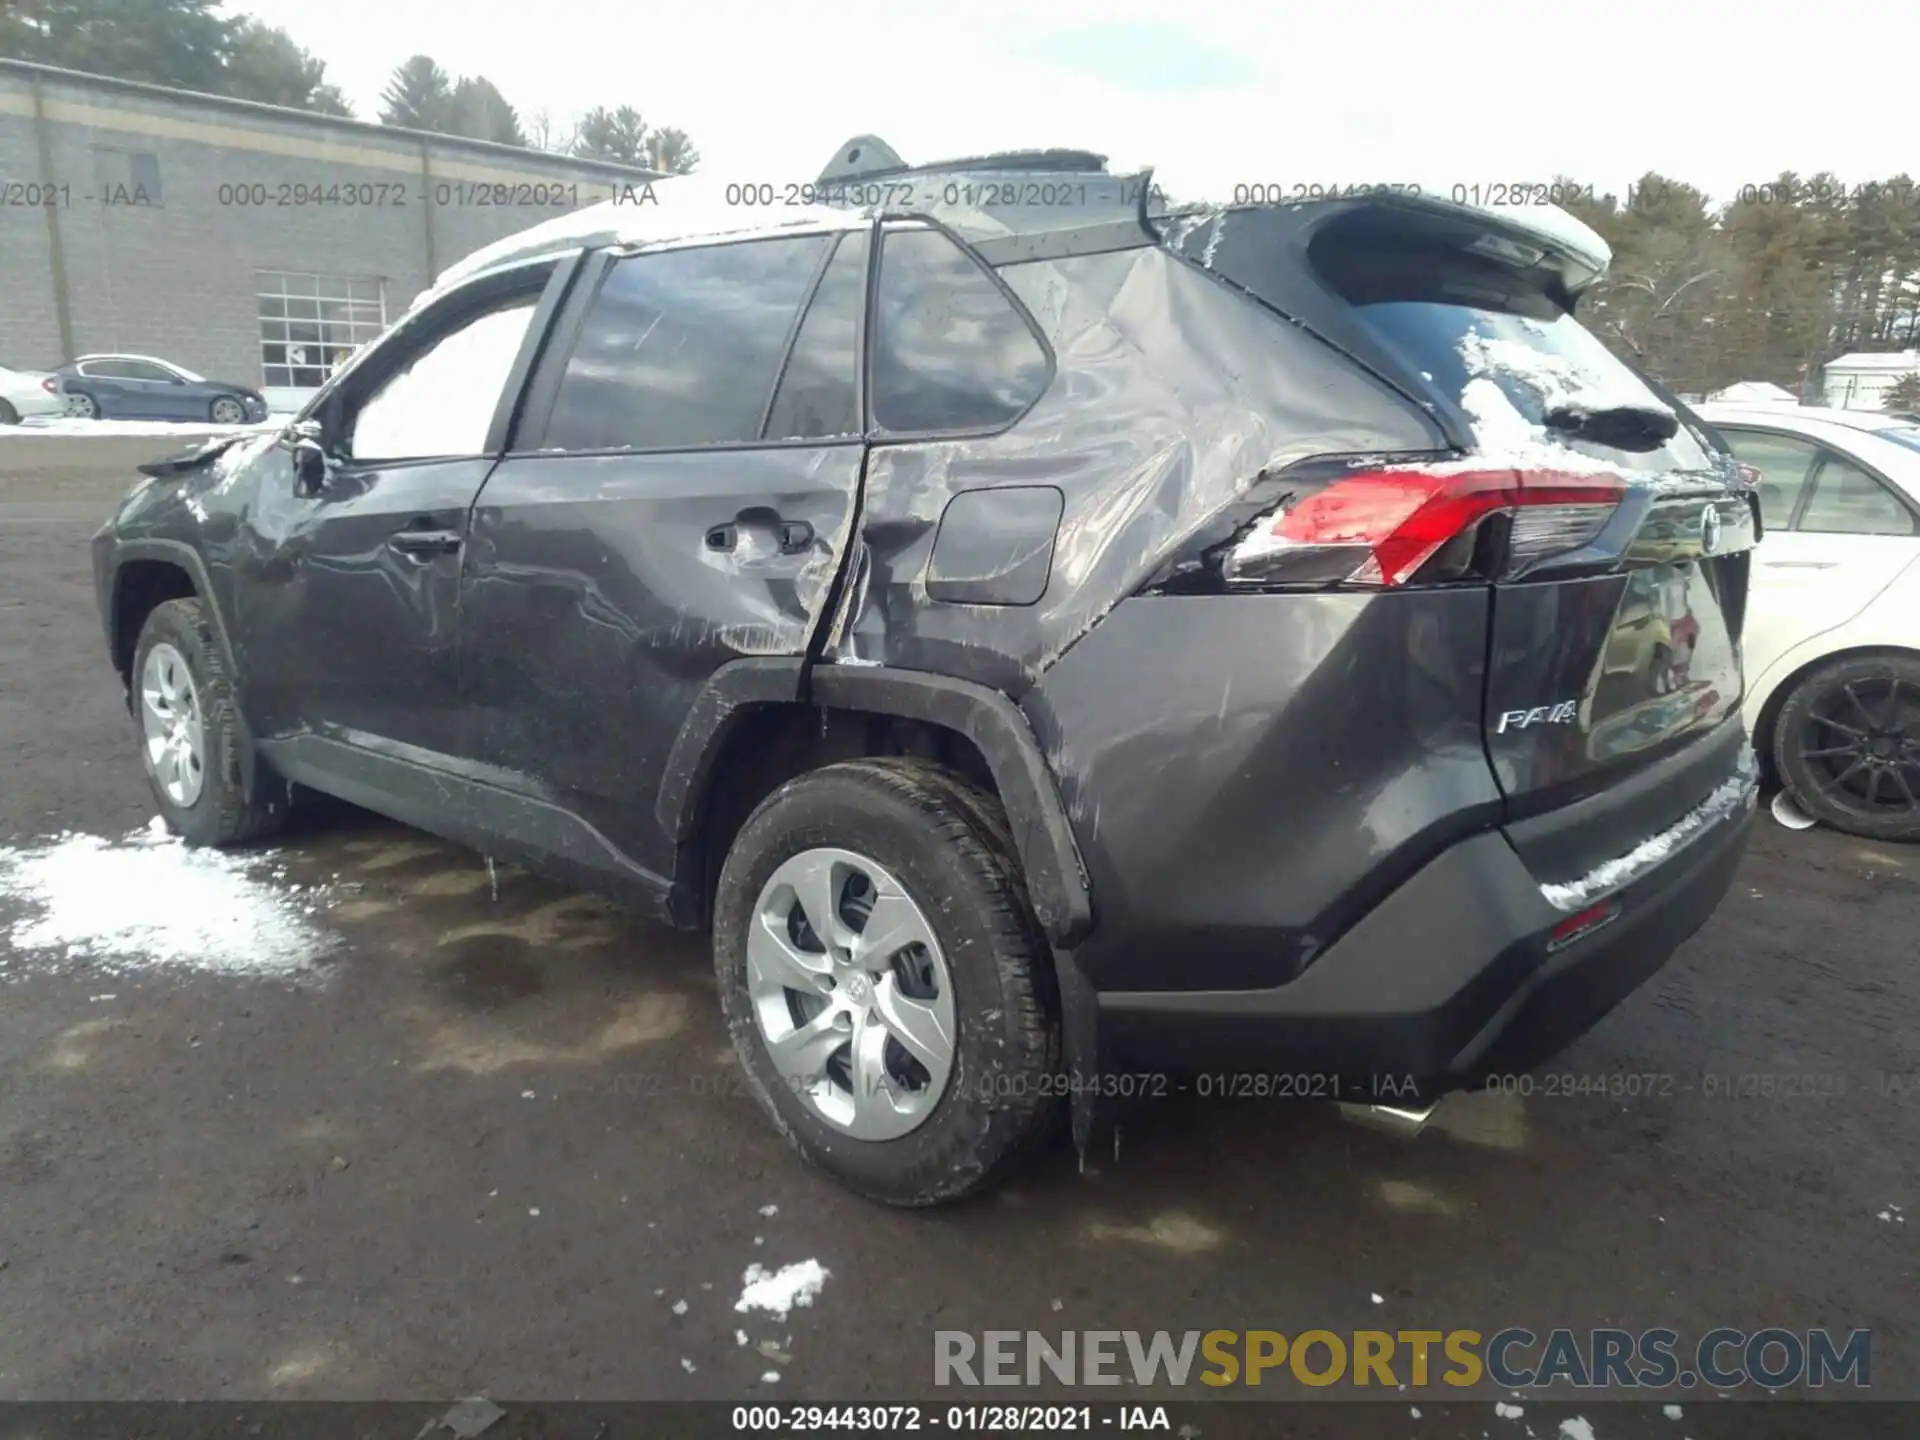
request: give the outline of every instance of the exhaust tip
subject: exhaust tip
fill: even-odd
[[[1440,1103],[1436,1101],[1422,1108],[1408,1108],[1380,1105],[1343,1104],[1340,1108],[1353,1120],[1396,1135],[1411,1137],[1421,1132]]]

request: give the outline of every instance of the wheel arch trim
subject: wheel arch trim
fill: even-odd
[[[733,727],[747,707],[768,703],[799,703],[822,709],[882,714],[937,725],[965,737],[978,749],[991,772],[1011,829],[1037,919],[1050,940],[1061,949],[1075,945],[1091,930],[1094,918],[1085,871],[1054,779],[1023,715],[1004,693],[942,675],[878,666],[809,666],[799,658],[741,658],[721,667],[706,683],[671,748],[656,801],[656,816],[663,830],[684,847],[695,840],[713,770]]]
[[[132,667],[139,635],[123,636],[120,632],[120,601],[126,568],[130,562],[157,561],[173,565],[185,573],[211,627],[229,683],[238,699],[246,683],[203,556],[183,541],[150,537],[117,542],[113,549],[105,599],[105,615],[110,658],[117,671],[123,639],[129,667],[123,675],[132,705]],[[252,796],[256,778],[256,746],[241,703],[234,704],[232,714],[240,779],[245,795]]]

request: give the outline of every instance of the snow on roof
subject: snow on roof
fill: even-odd
[[[1844,355],[1828,363],[1827,370],[1882,371],[1920,371],[1920,349],[1895,352],[1856,352]]]
[[[765,194],[765,186],[743,186],[718,175],[699,174],[633,184],[614,199],[565,213],[477,250],[442,271],[434,284],[416,298],[409,310],[418,310],[465,279],[514,260],[600,245],[634,246],[796,227],[853,229],[870,221],[870,210],[814,204],[782,204],[777,193],[769,206],[742,202],[742,195]]]
[[[1757,381],[1737,382],[1711,394],[1708,398],[1712,403],[1733,404],[1774,404],[1795,405],[1799,403],[1798,398],[1793,392],[1771,382]]]

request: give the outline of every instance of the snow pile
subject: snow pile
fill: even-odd
[[[17,435],[78,435],[135,437],[146,436],[169,437],[239,434],[269,430],[277,433],[284,425],[277,421],[234,426],[218,425],[210,423],[88,419],[71,416],[25,417],[17,426],[9,427],[5,433]]]
[[[0,901],[18,915],[1,931],[15,953],[0,957],[0,977],[82,963],[107,974],[128,974],[157,969],[184,969],[230,976],[279,977],[309,970],[331,941],[310,919],[318,904],[281,891],[255,874],[261,859],[186,847],[157,820],[117,842],[70,832],[36,845],[0,848]]]
[[[743,1291],[734,1308],[736,1312],[763,1311],[780,1320],[785,1320],[792,1309],[810,1307],[830,1273],[816,1259],[809,1259],[771,1272],[757,1263],[749,1266],[743,1275]]]

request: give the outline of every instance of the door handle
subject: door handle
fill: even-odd
[[[814,536],[813,526],[806,522],[783,522],[779,528],[781,553],[792,554],[802,552],[812,543]]]
[[[730,551],[736,547],[738,540],[738,526],[727,524],[711,528],[705,535],[705,545],[710,550],[721,552]]]
[[[387,542],[390,549],[411,558],[426,559],[459,552],[463,540],[458,532],[450,530],[409,529],[396,532]]]

